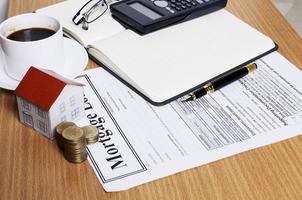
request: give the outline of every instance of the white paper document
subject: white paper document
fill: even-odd
[[[257,61],[258,69],[253,73],[221,89],[194,102],[182,103],[180,99],[162,107],[156,107],[151,105],[103,69],[99,68],[86,71],[78,80],[86,85],[84,89],[85,93],[84,97],[86,117],[81,120],[77,125],[95,125],[99,130],[99,139],[97,143],[88,146],[89,160],[99,180],[106,191],[120,191],[191,168],[195,167],[245,151],[302,134],[302,73],[278,53],[275,52]]]

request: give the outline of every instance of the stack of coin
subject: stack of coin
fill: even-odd
[[[88,125],[81,128],[83,129],[87,144],[92,144],[97,142],[98,140],[98,136],[99,132],[97,128],[96,127],[91,125]]]
[[[76,126],[69,126],[68,128],[64,129],[62,135],[64,147],[64,155],[65,159],[71,162],[76,163],[80,163],[87,159],[86,142],[84,131],[80,128]]]
[[[59,147],[59,148],[63,149],[64,148],[63,143],[62,134],[63,130],[70,126],[76,126],[76,124],[72,122],[66,121],[61,122],[59,125],[56,126],[56,137],[57,143]]]

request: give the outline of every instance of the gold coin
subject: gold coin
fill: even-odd
[[[88,125],[81,128],[84,130],[85,137],[87,142],[87,144],[91,144],[96,142],[98,141],[98,137],[99,131],[96,127],[91,125]]]
[[[97,128],[96,127],[91,125],[89,125],[82,127],[82,128],[84,132],[86,140],[88,138],[93,138],[97,136],[98,136],[99,132]]]
[[[76,149],[70,148],[64,148],[64,153],[71,154],[78,154],[82,152],[86,149],[86,145],[85,145],[81,146],[81,147]]]
[[[66,121],[64,121],[62,122],[56,126],[56,133],[62,135],[63,130],[70,126],[76,126],[76,124],[72,122]]]
[[[86,148],[84,151],[78,154],[65,154],[64,152],[64,155],[65,159],[69,161],[69,162],[76,163],[80,163],[86,160],[87,158],[87,153]]]
[[[87,139],[87,141],[86,139],[87,145],[96,143],[98,141],[98,137],[91,139]]]
[[[56,140],[59,147],[59,148],[63,149],[64,148],[62,135],[63,130],[70,126],[76,126],[76,124],[72,122],[64,121],[62,122],[56,126]]]
[[[84,136],[84,133],[82,129],[76,126],[70,126],[63,130],[62,134],[64,143],[66,141],[72,143],[76,143],[81,140]]]
[[[64,147],[64,158],[70,162],[76,163],[80,163],[87,159],[86,142],[86,140],[85,135],[83,129],[76,126],[70,126],[66,128],[65,128],[62,133],[62,139]]]
[[[65,138],[63,138],[63,141],[65,145],[74,146],[79,145],[77,144],[82,144],[86,143],[86,138],[85,140],[84,134],[80,139],[76,140],[69,140]]]
[[[81,141],[77,143],[72,143],[74,144],[69,143],[65,140],[63,140],[64,146],[64,147],[73,149],[77,149],[81,148],[81,147],[86,145],[86,141],[84,139],[83,142]]]

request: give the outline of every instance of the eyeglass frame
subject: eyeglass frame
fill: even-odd
[[[80,15],[82,11],[89,3],[93,1],[94,0],[90,0],[86,2],[79,10],[72,19],[72,20],[75,25],[78,25],[84,22],[89,24],[90,23],[94,22],[95,21],[101,17],[107,10],[108,9],[108,5],[106,0],[100,0],[94,4],[91,8],[87,9],[89,10],[87,11],[82,14],[84,16],[77,22],[75,22],[75,19]],[[91,21],[86,20],[84,15],[86,14],[87,16],[87,13],[93,11],[92,9],[96,9],[99,4],[102,3],[103,1],[103,3],[106,7],[102,14],[101,14],[96,18]]]

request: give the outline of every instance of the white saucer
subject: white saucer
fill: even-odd
[[[64,67],[62,67],[61,71],[57,71],[55,72],[69,79],[73,79],[77,76],[81,74],[86,67],[86,66],[88,62],[88,56],[86,50],[81,45],[74,41],[70,39],[66,38],[64,38],[64,48],[65,60]],[[0,88],[2,88],[10,90],[15,90],[19,83],[20,82],[16,80],[7,75],[7,74],[4,68],[4,64],[3,64],[0,59]]]

